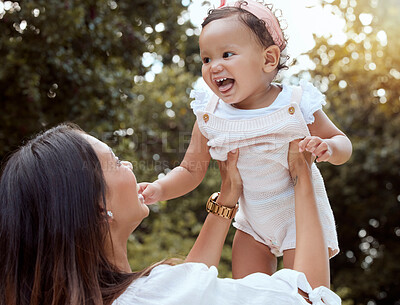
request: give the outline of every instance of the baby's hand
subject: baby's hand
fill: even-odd
[[[316,157],[316,162],[321,162],[325,161],[325,162],[329,161],[330,158],[332,154],[332,151],[327,141],[316,136],[308,136],[299,142],[299,152],[307,151],[308,152],[312,153],[312,155]]]
[[[158,184],[153,182],[153,183],[144,182],[138,184],[139,188],[138,190],[138,194],[141,194],[144,198],[144,203],[148,205],[153,204],[161,200],[162,191],[161,186]]]

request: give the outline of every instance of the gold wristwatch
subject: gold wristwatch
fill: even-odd
[[[238,207],[237,203],[236,206],[231,208],[218,204],[216,201],[220,193],[218,192],[217,192],[212,194],[209,198],[207,202],[206,207],[207,212],[209,212],[227,219],[232,219],[235,215],[237,211]]]

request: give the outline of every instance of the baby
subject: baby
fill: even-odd
[[[287,161],[289,142],[295,139],[304,138],[299,145],[301,151],[309,151],[316,157],[318,162],[326,161],[336,165],[345,163],[351,156],[352,146],[346,135],[337,128],[323,112],[324,96],[308,82],[301,81],[299,87],[281,85],[273,82],[279,70],[284,67],[286,42],[277,19],[268,7],[251,0],[222,3],[221,7],[212,10],[202,24],[202,30],[199,40],[203,79],[215,94],[210,98],[206,92],[193,91],[191,97],[196,98],[191,104],[197,119],[193,129],[191,141],[182,163],[163,178],[151,183],[140,183],[140,190],[147,204],[180,196],[196,188],[205,176],[210,159],[225,160],[229,151],[239,149],[238,167],[243,181],[243,193],[239,201],[239,209],[235,217],[234,225],[237,229],[233,242],[232,271],[234,278],[240,278],[255,272],[273,273],[277,266],[277,256],[283,255],[284,268],[292,268],[296,245],[295,234],[295,219],[293,182],[290,178]],[[334,219],[325,190],[323,179],[314,163],[312,167],[313,184],[329,256],[333,256],[339,252]]]

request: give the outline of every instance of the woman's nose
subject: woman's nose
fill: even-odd
[[[127,167],[131,169],[132,170],[133,170],[133,166],[131,162],[127,161],[121,161],[122,164]]]

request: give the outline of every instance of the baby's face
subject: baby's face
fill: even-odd
[[[233,104],[240,108],[250,108],[257,102],[256,100],[262,98],[269,85],[267,73],[263,69],[265,61],[264,54],[264,49],[258,41],[252,31],[238,19],[238,15],[213,21],[205,26],[202,31],[199,39],[200,53],[203,62],[202,71],[203,78],[207,84],[218,97],[228,104]]]

